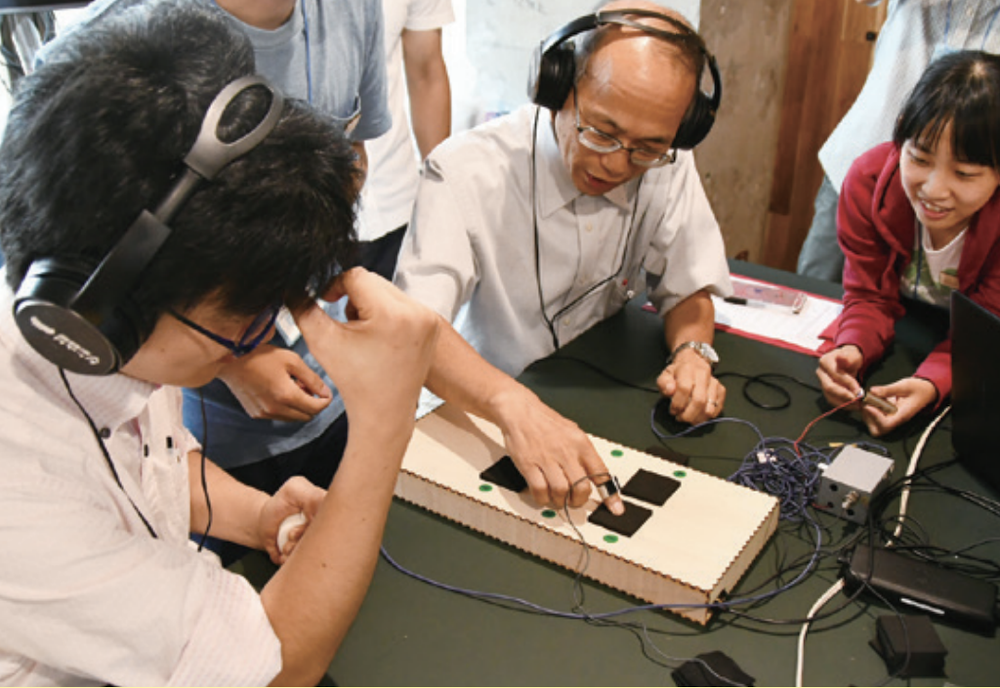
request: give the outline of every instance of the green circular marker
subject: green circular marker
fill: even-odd
[[[481,484],[479,487],[479,491],[482,492],[488,492],[492,491],[493,487],[489,484]]]
[[[678,470],[673,472],[673,475],[678,478],[682,478],[686,477],[686,472],[682,470]]]
[[[619,539],[617,535],[612,534],[608,534],[603,537],[604,541],[611,544],[616,543]]]
[[[625,454],[624,453],[621,449],[613,449],[610,454],[614,457],[621,457]]]
[[[545,518],[553,518],[557,515],[555,511],[550,509],[547,509],[543,510],[542,515]]]

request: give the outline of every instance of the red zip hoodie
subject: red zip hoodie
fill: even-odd
[[[895,323],[904,313],[900,292],[900,276],[911,260],[916,234],[915,213],[903,190],[899,165],[900,151],[890,142],[873,148],[856,159],[844,181],[838,208],[838,239],[845,256],[844,281],[844,306],[835,340],[836,345],[854,344],[862,351],[866,367],[883,356],[894,335]],[[959,290],[994,313],[1000,314],[1000,193],[999,189],[972,219],[967,232],[958,270]],[[938,389],[938,406],[951,393],[951,343],[949,338],[937,345],[913,374],[929,381]]]

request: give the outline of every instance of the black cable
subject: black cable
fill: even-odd
[[[542,284],[540,233],[538,228],[536,190],[537,185],[536,158],[536,144],[539,118],[542,108],[536,107],[532,130],[532,141],[530,155],[529,177],[531,186],[530,195],[534,241],[534,258],[537,290],[541,315],[550,332],[555,350],[561,349],[560,342],[556,329],[556,322],[564,314],[606,284],[617,279],[626,265],[632,237],[635,226],[641,188],[644,177],[640,175],[637,182],[628,231],[624,236],[620,264],[615,272],[586,289],[581,295],[559,310],[551,318],[547,314]]]
[[[772,372],[749,375],[733,371],[715,372],[715,377],[720,380],[725,377],[736,377],[744,379],[744,383],[741,391],[744,397],[751,405],[764,410],[782,410],[791,406],[791,395],[789,391],[772,380],[777,379],[786,380],[822,395],[822,389],[816,386],[801,380],[794,376],[782,373]],[[777,393],[783,400],[776,404],[769,404],[759,400],[752,392],[756,385]]]
[[[787,389],[771,380],[775,378],[789,381],[821,394],[822,390],[793,376],[774,372],[749,375],[733,371],[724,371],[713,374],[719,380],[725,377],[738,377],[745,380],[741,391],[745,399],[754,406],[766,410],[783,410],[791,405],[791,395]],[[649,387],[628,381],[583,358],[559,352],[535,362],[533,366],[554,361],[572,361],[584,366],[612,381],[625,387],[649,393],[662,394],[659,388]],[[753,389],[758,386],[779,393],[783,400],[777,404],[769,404],[756,398]]]
[[[611,381],[626,387],[653,394],[662,394],[659,388],[654,388],[630,382],[613,374],[597,365],[582,358],[557,352],[557,353],[545,358],[541,359],[532,365],[536,366],[540,363],[565,361],[577,363],[588,368]]]
[[[203,389],[199,387],[199,396],[201,416],[203,431],[200,462],[201,474],[200,478],[207,509],[207,520],[205,529],[200,538],[197,551],[201,552],[207,540],[213,519],[213,510],[207,483],[206,470],[206,458],[208,451],[208,426],[206,408]]]
[[[928,533],[915,519],[907,515],[901,537],[897,538],[889,534],[900,521],[898,517],[883,517],[882,515],[899,494],[908,486],[911,494],[916,492],[936,494],[958,498],[995,516],[1000,517],[1000,503],[983,495],[945,485],[935,478],[935,474],[958,463],[953,459],[915,472],[909,477],[895,481],[888,486],[871,502],[870,515],[879,515],[872,520],[878,527],[872,530],[868,541],[872,547],[893,538],[893,548],[910,552],[916,558],[933,562],[942,567],[989,579],[1000,578],[1000,562],[986,557],[965,554],[966,550],[996,541],[995,537],[989,538],[955,549],[950,550],[932,544]]]
[[[63,368],[59,367],[58,371],[68,395],[85,418],[98,444],[117,485],[128,500],[150,534],[154,539],[158,538],[156,532],[125,489],[102,437],[93,420],[71,388]]]

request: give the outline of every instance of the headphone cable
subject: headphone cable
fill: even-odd
[[[116,483],[128,500],[150,534],[154,539],[158,538],[156,532],[125,489],[116,469],[106,445],[92,418],[72,390],[63,368],[58,367],[60,377],[69,396],[85,418],[99,446]]]
[[[541,108],[537,105],[532,128],[532,141],[530,155],[529,177],[531,186],[530,193],[534,242],[536,281],[541,315],[549,330],[555,350],[561,349],[555,322],[564,314],[607,283],[616,279],[625,268],[638,210],[638,204],[644,173],[639,176],[635,191],[632,210],[630,214],[629,228],[622,247],[621,260],[617,269],[614,273],[594,284],[550,318],[547,314],[542,284],[541,261],[541,246],[537,215],[537,201],[536,197],[537,187],[536,156],[538,124]]]
[[[200,455],[200,466],[201,472],[200,479],[207,510],[207,519],[205,529],[200,537],[197,549],[198,553],[202,551],[208,538],[213,519],[213,510],[208,487],[206,473],[206,466],[208,447],[208,439],[209,435],[207,418],[206,405],[204,395],[203,388],[199,388],[199,397],[201,417],[203,431],[202,444]]]

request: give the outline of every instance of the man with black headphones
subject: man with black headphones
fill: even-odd
[[[342,129],[256,74],[252,45],[218,9],[192,0],[147,0],[96,26],[83,27],[54,44],[45,63],[21,83],[0,148],[0,244],[7,259],[0,290],[0,551],[0,685],[316,685],[356,615],[371,579],[401,460],[412,431],[414,408],[433,353],[439,318],[378,277],[359,268],[337,275],[357,248],[352,228],[360,173]],[[287,302],[310,349],[337,383],[352,421],[341,467],[327,490],[293,477],[273,496],[239,483],[209,461],[211,437],[194,438],[182,425],[180,386],[196,387],[214,378],[223,366],[267,340],[280,304]],[[268,552],[281,567],[260,592],[188,541],[210,533]],[[307,295],[348,296],[352,322],[334,323]],[[285,519],[302,514],[309,525],[280,549]]]
[[[224,367],[218,379],[200,389],[185,391],[185,425],[200,437],[207,425],[214,438],[214,460],[239,480],[272,493],[292,475],[303,475],[319,486],[328,484],[344,451],[349,426],[342,398],[307,346],[286,311],[278,316],[275,335],[251,353]],[[389,131],[392,117],[388,105],[381,2],[377,0],[343,0],[335,3],[313,0],[200,0],[205,6],[218,6],[254,45],[257,69],[291,98],[301,99],[347,130],[361,167],[367,168],[366,144]],[[78,26],[99,24],[123,9],[147,0],[96,0]],[[247,549],[212,540],[208,544],[228,563],[245,554]],[[342,317],[338,304],[325,305],[332,317]],[[365,257],[372,249],[362,248],[361,264],[374,267]]]
[[[540,44],[528,86],[533,104],[444,142],[427,159],[413,218],[400,255],[395,281],[402,289],[442,314],[467,341],[445,328],[427,387],[434,393],[498,424],[504,431],[510,453],[537,501],[561,506],[568,495],[573,506],[585,502],[594,483],[606,480],[607,469],[579,428],[552,411],[513,379],[529,364],[549,354],[611,314],[644,288],[663,319],[669,359],[657,382],[677,419],[694,424],[717,416],[724,402],[725,390],[712,373],[717,357],[711,345],[715,323],[711,294],[726,296],[731,290],[721,234],[689,152],[710,130],[722,94],[718,71],[700,36],[675,12],[644,0],[612,3],[561,28]],[[701,76],[707,70],[714,85],[710,94],[700,89]]]

